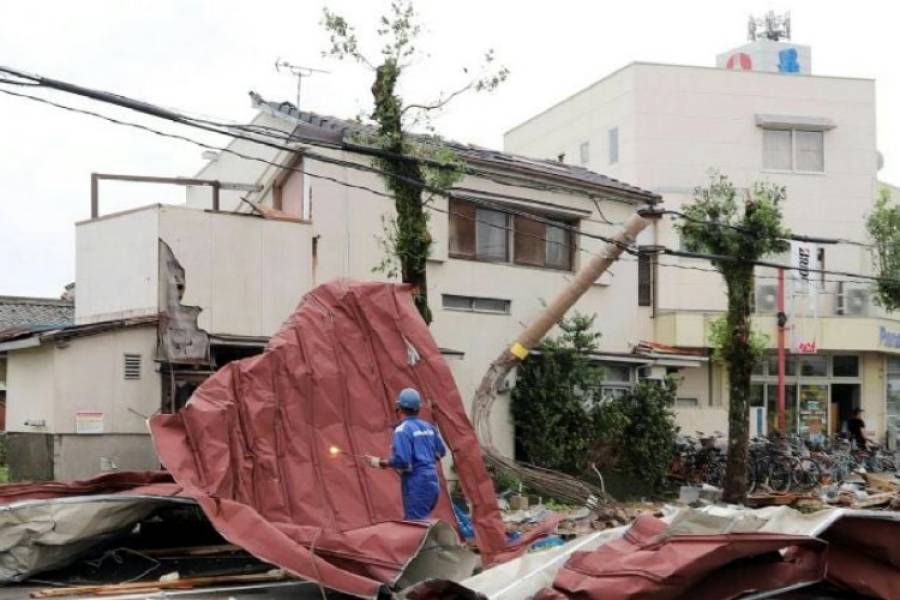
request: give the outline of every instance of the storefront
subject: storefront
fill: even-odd
[[[805,437],[815,433],[833,434],[841,431],[854,410],[862,405],[862,367],[860,355],[851,353],[833,353],[835,354],[788,355],[786,359],[785,398],[786,425],[789,433],[798,433]],[[751,435],[763,435],[775,428],[777,420],[777,360],[775,354],[769,354],[754,372],[751,388]],[[900,404],[900,361],[898,361],[895,385],[897,397]]]

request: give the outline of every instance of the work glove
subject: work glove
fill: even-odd
[[[381,460],[379,457],[368,455],[364,457],[369,466],[373,468],[381,468]]]

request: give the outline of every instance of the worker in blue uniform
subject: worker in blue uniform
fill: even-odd
[[[401,477],[404,518],[408,520],[426,520],[436,506],[440,491],[440,481],[437,470],[439,466],[438,461],[446,455],[446,448],[435,426],[417,417],[421,407],[421,399],[418,391],[412,388],[405,388],[399,394],[394,408],[402,419],[393,431],[392,454],[389,460],[369,455],[365,458],[373,468],[392,468],[398,471]]]

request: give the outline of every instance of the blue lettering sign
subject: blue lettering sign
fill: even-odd
[[[881,345],[893,348],[900,348],[900,332],[893,332],[888,330],[882,325],[879,330],[879,341]]]
[[[780,72],[785,73],[797,73],[800,71],[800,67],[798,59],[798,51],[794,48],[787,48],[778,52],[779,59],[779,63],[778,67]]]

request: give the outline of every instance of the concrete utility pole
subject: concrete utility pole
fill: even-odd
[[[517,467],[515,462],[502,456],[494,447],[490,426],[490,415],[498,383],[504,379],[563,317],[600,276],[619,258],[626,248],[634,244],[638,234],[662,214],[652,209],[643,209],[628,219],[619,233],[605,247],[603,252],[593,257],[578,271],[573,279],[556,297],[549,305],[518,337],[510,346],[506,347],[492,363],[476,391],[473,403],[473,421],[477,431],[487,460],[497,467],[517,470],[519,475],[528,476]],[[581,484],[585,490],[585,501],[590,494],[588,486]],[[555,472],[555,477],[566,477]]]

